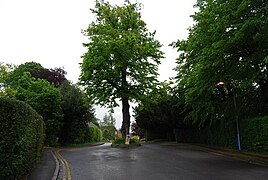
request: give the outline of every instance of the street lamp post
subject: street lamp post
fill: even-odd
[[[238,110],[237,108],[236,95],[234,87],[232,87],[233,95],[233,100],[235,111],[236,128],[237,132],[237,138],[238,150],[241,151],[241,143],[240,138],[239,123]],[[224,82],[218,82],[217,85],[217,87],[221,87],[224,88],[224,84],[225,86]]]

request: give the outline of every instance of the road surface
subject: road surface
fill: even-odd
[[[268,180],[268,168],[255,165],[240,161],[235,160],[231,158],[201,151],[197,148],[183,144],[157,143],[159,144],[146,144],[140,147],[127,149],[110,148],[110,144],[105,144],[101,146],[69,149],[61,151],[62,156],[68,161],[71,171],[72,180],[181,180],[206,180],[210,179],[217,180],[263,180]]]

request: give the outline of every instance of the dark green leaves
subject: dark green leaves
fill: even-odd
[[[97,2],[95,8],[91,11],[96,14],[96,21],[91,23],[85,33],[89,38],[89,42],[83,45],[87,47],[87,51],[83,56],[83,62],[81,66],[82,73],[80,77],[81,84],[84,85],[88,95],[93,102],[110,107],[117,106],[115,99],[127,97],[131,100],[139,100],[141,96],[152,89],[157,81],[156,79],[157,75],[158,65],[163,54],[159,49],[161,45],[158,41],[154,39],[154,33],[148,32],[145,22],[141,20],[139,4],[135,4],[127,3],[123,6],[113,6],[108,3],[101,3]]]
[[[226,1],[198,0],[197,5],[199,12],[192,16],[196,23],[190,30],[189,36],[187,40],[178,41],[175,45],[181,53],[177,61],[178,83],[178,88],[184,92],[186,103],[194,109],[190,114],[193,120],[202,124],[207,121],[214,122],[221,113],[225,113],[225,116],[232,116],[233,111],[226,111],[233,108],[233,103],[231,99],[227,102],[218,103],[219,101],[213,94],[213,89],[215,84],[220,81],[224,81],[229,88],[235,88],[238,93],[238,99],[241,105],[240,108],[247,111],[241,112],[241,116],[246,116],[252,115],[251,107],[255,106],[260,97],[267,99],[264,92],[267,87],[267,62],[264,61],[268,53],[267,38],[268,27],[267,10],[268,4],[264,1],[255,2],[247,0]],[[221,108],[217,105],[225,103]],[[222,112],[215,112],[220,108]]]

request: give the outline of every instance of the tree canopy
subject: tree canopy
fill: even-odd
[[[257,1],[242,0],[228,1],[204,0],[198,0],[196,5],[200,10],[192,16],[196,23],[190,30],[189,35],[187,40],[179,40],[175,45],[181,53],[177,61],[178,83],[178,89],[184,92],[186,103],[194,110],[189,114],[193,120],[202,124],[207,121],[214,121],[222,117],[234,116],[234,106],[231,96],[236,96],[238,104],[240,115],[246,117],[263,112],[267,113],[268,75],[267,57],[268,51],[268,21],[267,10],[268,6],[267,2],[263,0]],[[220,81],[225,82],[226,88],[230,97],[217,97],[214,92],[215,84]],[[225,102],[220,100],[225,98]]]
[[[88,51],[83,56],[83,62],[81,65],[81,71],[80,82],[85,87],[88,97],[94,102],[101,105],[109,107],[114,107],[118,105],[116,99],[121,100],[123,109],[123,120],[122,129],[128,133],[130,124],[129,107],[129,101],[139,100],[153,88],[157,82],[157,69],[163,54],[160,50],[161,45],[158,41],[154,39],[155,32],[150,33],[146,27],[146,23],[141,19],[140,8],[140,4],[137,3],[133,4],[127,1],[123,6],[113,6],[107,2],[100,1],[96,1],[96,7],[90,11],[96,15],[96,20],[89,25],[88,29],[84,31],[84,34],[89,37],[89,42],[84,44]]]

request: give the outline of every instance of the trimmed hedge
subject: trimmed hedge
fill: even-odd
[[[261,116],[263,117],[258,117],[250,119],[243,120],[240,124],[241,143],[242,149],[245,149],[251,151],[264,151],[268,152],[268,116]]]
[[[102,136],[102,131],[96,126],[90,126],[89,128],[88,126],[89,135],[88,140],[89,138],[89,142],[98,142],[102,141],[103,135]]]
[[[178,129],[176,134],[177,138],[176,138],[178,142],[211,144],[223,147],[233,148],[237,149],[237,144],[236,123],[233,121],[223,121],[218,123],[211,126],[208,125],[200,128],[198,126],[192,125],[187,126],[181,129]],[[240,120],[240,126],[239,131],[240,129],[241,144],[242,150],[249,151],[268,151],[268,115],[263,117],[259,117],[248,119]]]
[[[75,144],[89,143],[92,142],[98,142],[102,141],[103,135],[102,136],[102,131],[96,126],[91,126],[87,127],[83,129],[81,129],[74,141]]]
[[[41,158],[43,150],[44,139],[45,135],[44,128],[44,123],[42,117],[33,109],[27,104],[23,102],[12,99],[6,98],[0,98],[0,179],[20,179],[28,173],[36,164]]]

